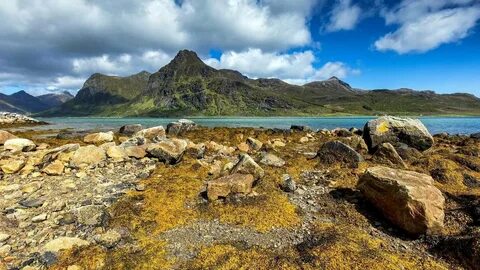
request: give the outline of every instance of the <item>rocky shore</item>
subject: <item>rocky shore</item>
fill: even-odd
[[[0,112],[0,127],[5,127],[22,126],[35,125],[39,125],[48,124],[46,123],[38,120],[24,115],[15,113],[7,112]]]
[[[294,126],[289,130],[240,128],[205,128],[185,119],[170,123],[166,128],[161,126],[145,128],[140,125],[127,125],[117,131],[90,133],[63,133],[46,138],[34,131],[0,131],[0,168],[2,172],[0,183],[0,269],[239,269],[400,269],[478,269],[480,254],[480,141],[475,134],[471,136],[440,134],[432,136],[420,121],[394,117],[383,117],[367,122],[364,129],[313,130],[304,126]]]

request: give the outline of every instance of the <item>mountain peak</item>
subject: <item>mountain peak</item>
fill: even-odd
[[[179,63],[192,64],[196,63],[200,63],[204,64],[200,58],[198,56],[196,52],[184,49],[179,51],[172,61],[172,62]]]
[[[159,70],[160,77],[168,77],[172,78],[174,76],[208,76],[212,74],[217,70],[205,64],[198,56],[195,51],[185,50],[180,50],[171,62]]]

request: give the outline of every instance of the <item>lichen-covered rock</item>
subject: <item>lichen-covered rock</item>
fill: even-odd
[[[404,143],[421,151],[428,149],[433,145],[434,139],[427,129],[420,120],[416,119],[395,117],[389,116],[384,116],[367,122],[364,128],[364,138],[370,150],[373,151],[376,147],[382,143],[388,142],[395,146],[399,143]]]
[[[92,226],[100,226],[106,223],[106,222],[108,218],[108,214],[105,207],[101,205],[86,205],[88,206],[83,206],[78,208],[74,210],[74,214],[78,223],[83,225]]]
[[[0,167],[4,173],[11,174],[17,173],[19,171],[25,166],[26,162],[26,160],[24,159],[6,159],[4,160],[0,160]]]
[[[164,138],[166,134],[165,130],[163,126],[154,126],[156,127],[152,127],[141,130],[136,133],[135,133],[134,137],[140,137],[145,138],[151,140],[157,137],[160,138]]]
[[[4,148],[5,150],[9,150],[13,152],[25,152],[34,151],[36,148],[36,144],[31,141],[31,140],[20,138],[13,138],[13,139],[6,140],[4,144]]]
[[[97,243],[108,248],[112,248],[116,246],[121,240],[122,237],[120,233],[115,230],[108,230],[108,231],[102,234],[98,235],[95,236],[94,239]]]
[[[253,184],[255,180],[254,176],[250,174],[242,174],[237,173],[225,176],[207,182],[207,196],[209,200],[216,200],[219,198],[224,198],[231,194],[247,194],[251,192]]]
[[[434,181],[430,176],[412,171],[400,170],[380,166],[367,169],[361,177],[357,186],[366,199],[382,212],[385,217],[398,226],[408,232],[414,235],[440,233],[444,225],[444,204],[445,200],[441,192],[433,185]]]
[[[74,246],[78,247],[85,246],[90,244],[89,242],[79,238],[73,237],[59,237],[50,241],[44,245],[43,250],[45,252],[51,252],[56,253],[62,250],[65,250],[73,248]]]
[[[64,164],[60,160],[56,160],[46,166],[42,171],[49,175],[60,175],[63,173],[64,169]]]
[[[6,131],[2,130],[0,130],[0,145],[2,145],[8,140],[12,139],[17,138],[16,136]]]
[[[101,147],[97,147],[93,145],[89,145],[87,146],[83,146],[76,150],[71,158],[70,163],[71,167],[79,167],[92,165],[96,165],[105,160],[106,159],[106,155],[105,151]]]
[[[53,161],[60,157],[63,154],[70,153],[75,151],[79,149],[80,145],[78,144],[66,144],[46,151],[41,159],[43,163],[48,163]]]
[[[187,141],[180,139],[173,138],[173,139],[164,140],[158,143],[153,144],[149,145],[146,151],[153,156],[159,158],[159,160],[169,164],[175,164],[179,162],[182,158],[186,149],[187,145]]]
[[[363,157],[357,152],[349,146],[339,141],[331,141],[324,143],[318,151],[317,156],[322,163],[329,164],[340,163],[350,167],[354,168],[358,167],[359,163],[363,161]]]
[[[196,127],[196,123],[193,122],[193,121],[186,119],[180,119],[180,120],[173,122],[169,123],[167,126],[167,134],[172,135],[178,135],[186,132]]]
[[[144,158],[147,154],[145,150],[145,147],[135,146],[129,146],[124,148],[125,153],[128,157],[132,157],[138,159]]]
[[[407,168],[407,166],[403,160],[392,145],[389,143],[383,143],[378,146],[373,155],[373,159],[375,162],[387,165],[394,167],[405,168]]]
[[[253,151],[257,151],[261,149],[263,145],[263,143],[255,138],[250,137],[248,138],[247,139],[247,143],[249,146]]]
[[[338,138],[338,140],[348,145],[358,152],[361,153],[366,153],[368,150],[368,148],[363,138],[359,136],[353,136],[349,137],[342,137]]]
[[[125,160],[123,159],[127,158],[127,154],[123,147],[118,146],[114,145],[112,146],[107,148],[106,153],[108,157],[114,159],[112,160],[120,161]]]
[[[97,144],[101,143],[112,142],[114,139],[114,133],[111,131],[107,132],[100,132],[86,135],[83,140],[86,143],[90,143]]]
[[[263,177],[265,173],[263,169],[247,154],[243,153],[239,155],[239,160],[230,171],[231,174],[237,173],[246,174],[252,174],[255,178],[257,180]]]
[[[279,157],[273,154],[269,153],[265,153],[260,161],[261,164],[276,167],[282,167],[285,165],[285,161]]]
[[[128,135],[132,135],[138,132],[143,129],[143,126],[140,124],[128,124],[130,125],[125,125],[121,127],[120,126],[119,133],[121,134]]]

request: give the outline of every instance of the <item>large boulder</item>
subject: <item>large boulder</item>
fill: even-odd
[[[80,167],[85,166],[96,165],[105,160],[106,158],[106,154],[105,150],[100,147],[99,147],[92,145],[87,145],[89,146],[85,146],[81,147],[75,151],[70,161],[70,165],[74,167]]]
[[[9,150],[13,152],[26,152],[33,151],[36,149],[36,145],[31,140],[19,138],[13,138],[15,139],[10,139],[4,142],[4,150]]]
[[[181,161],[188,144],[186,140],[178,139],[174,138],[172,139],[164,140],[154,144],[149,145],[146,151],[151,155],[155,157],[159,158],[159,160],[169,164],[175,164]]]
[[[240,174],[236,173],[218,178],[207,182],[207,195],[208,199],[212,201],[220,198],[224,198],[231,194],[247,194],[251,192],[253,184],[255,180],[253,175],[249,174]]]
[[[172,135],[178,135],[186,132],[196,127],[196,123],[193,122],[193,121],[186,119],[180,119],[180,120],[173,122],[169,123],[167,126],[167,134]]]
[[[420,120],[416,119],[395,117],[389,116],[385,116],[367,122],[364,128],[364,138],[370,150],[373,151],[379,145],[386,142],[390,143],[394,146],[397,146],[400,142],[406,144],[421,151],[428,149],[433,145],[434,139],[427,129]]]
[[[16,136],[6,131],[2,130],[0,130],[0,145],[2,145],[8,140],[12,139],[17,138]]]
[[[359,163],[363,161],[363,157],[351,147],[339,141],[331,141],[324,143],[318,151],[317,156],[321,162],[327,164],[331,164],[340,163],[349,167],[355,168],[358,167]]]
[[[165,130],[163,126],[157,126],[149,128],[148,128],[141,130],[136,133],[134,137],[146,138],[147,139],[151,140],[158,137],[159,138],[164,138],[166,134]]]
[[[445,200],[441,192],[434,185],[434,180],[428,175],[410,171],[400,170],[379,166],[369,168],[360,178],[357,186],[364,196],[369,201],[382,212],[384,216],[392,222],[412,235],[429,234],[435,234],[442,231],[444,219],[444,204]]]
[[[231,174],[239,173],[242,174],[252,174],[256,180],[257,180],[263,177],[265,173],[263,169],[247,154],[243,153],[239,155],[239,160],[233,167],[230,171]]]
[[[138,132],[143,129],[143,126],[140,124],[131,124],[129,125],[125,125],[121,127],[120,126],[119,132],[120,134],[127,135],[132,135]]]

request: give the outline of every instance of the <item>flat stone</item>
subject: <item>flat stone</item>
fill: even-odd
[[[65,167],[62,161],[58,160],[55,160],[44,168],[42,171],[49,175],[61,175],[63,172]]]
[[[41,198],[38,198],[26,199],[19,202],[20,205],[25,207],[28,208],[34,208],[42,206],[45,202],[45,200],[42,196]]]
[[[75,246],[79,247],[84,246],[86,246],[90,244],[89,242],[79,238],[73,237],[59,237],[47,243],[43,246],[43,251],[46,252],[51,252],[56,253],[60,251],[61,250],[65,250],[73,248]]]
[[[252,191],[252,187],[255,180],[253,175],[249,174],[242,174],[236,173],[230,175],[224,176],[207,182],[207,196],[209,200],[216,200],[221,197],[225,198],[226,197],[231,194],[248,194]]]
[[[285,165],[285,161],[279,157],[275,155],[270,153],[265,153],[260,161],[261,164],[274,167],[282,167]]]
[[[22,159],[11,159],[7,160],[0,160],[0,167],[4,173],[9,174],[13,174],[19,172],[26,164],[26,160]]]
[[[46,213],[42,213],[42,214],[35,216],[32,218],[32,222],[38,223],[36,222],[42,222],[46,220],[47,220],[48,216]]]
[[[15,139],[10,139],[6,141],[5,140],[4,147],[5,150],[9,150],[13,152],[27,152],[32,151],[36,149],[36,145],[31,140],[20,138],[13,138]]]

